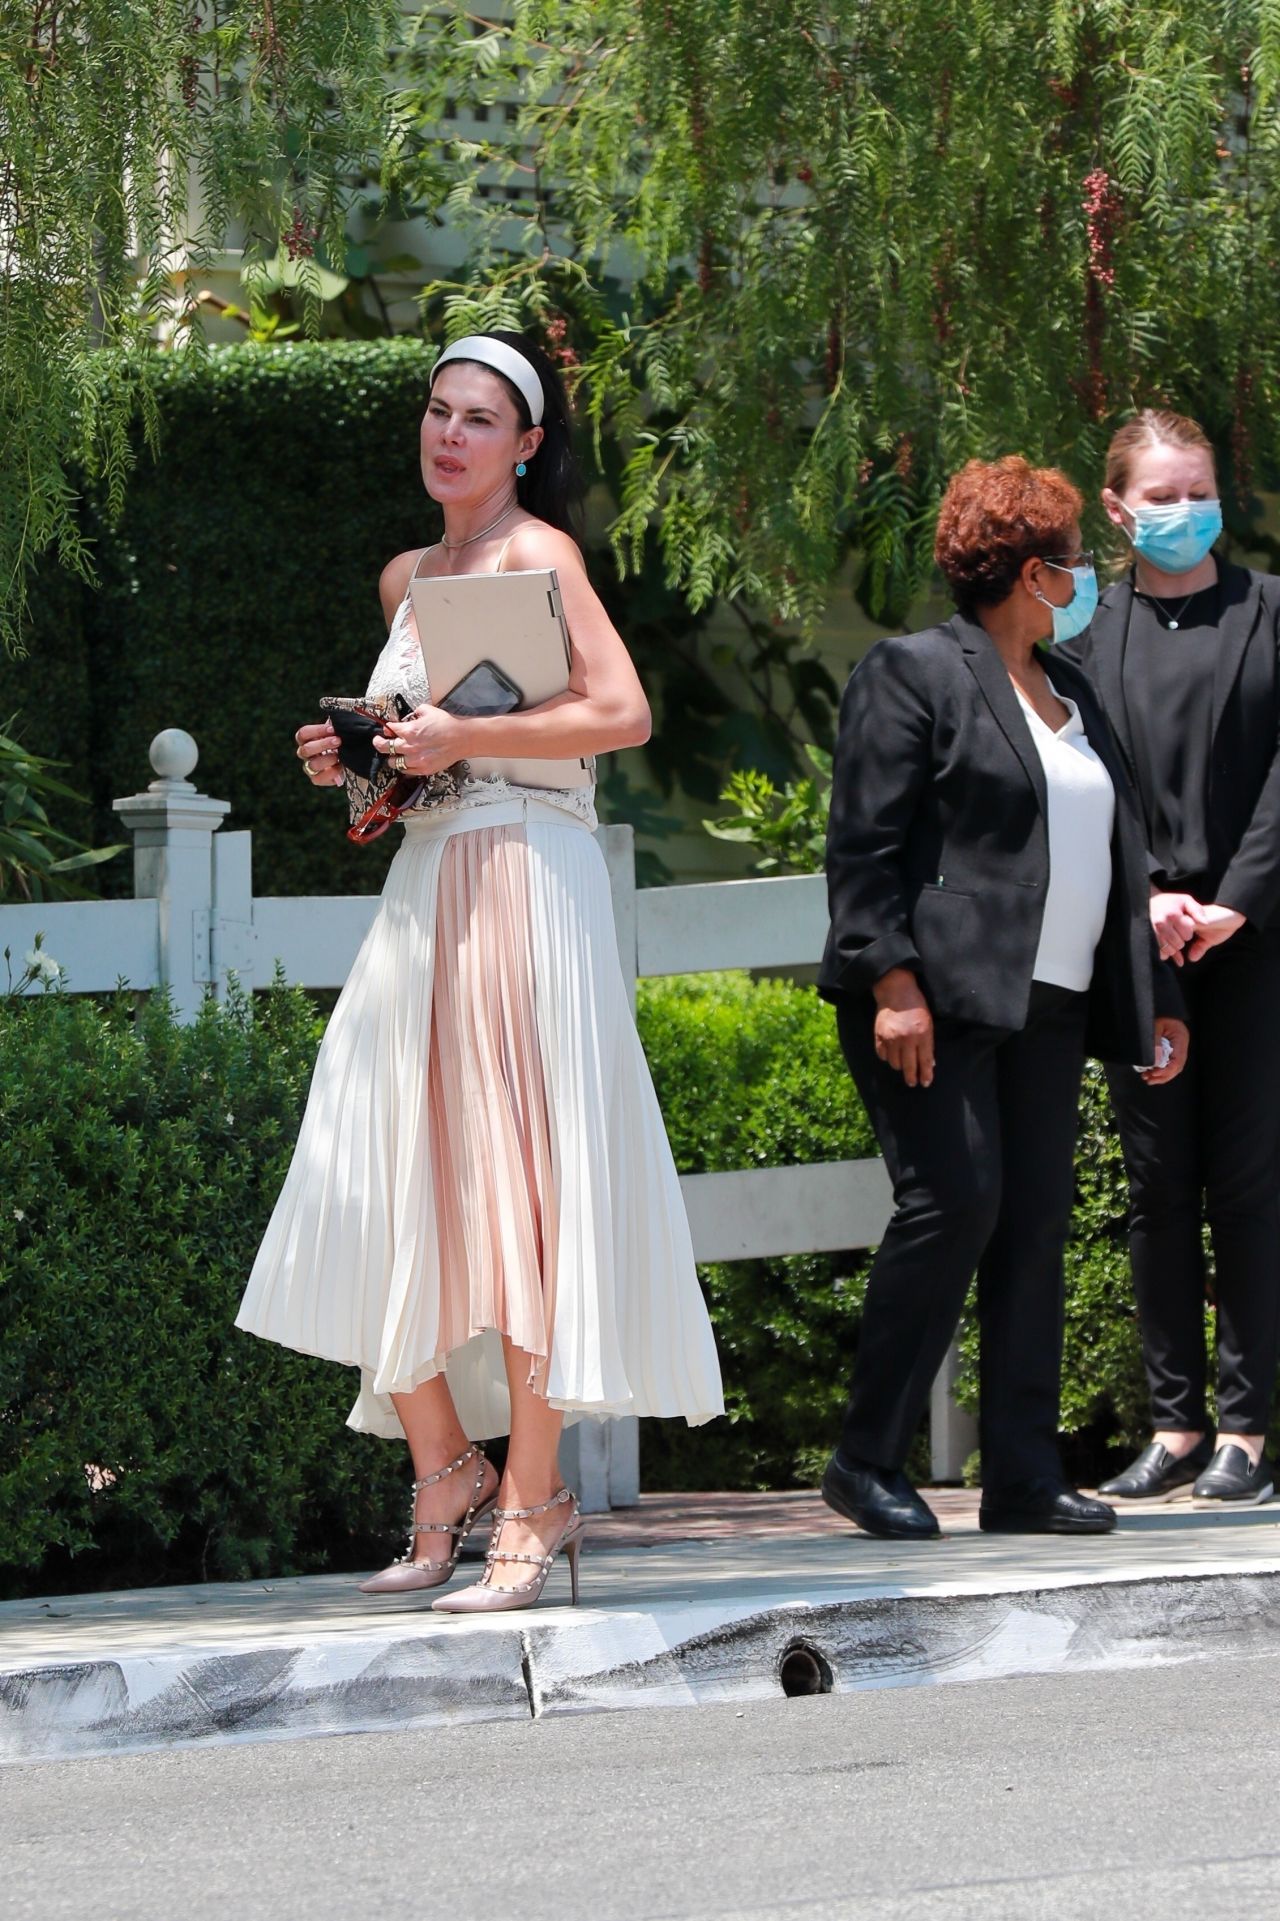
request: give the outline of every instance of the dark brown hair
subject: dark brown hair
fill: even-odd
[[[575,451],[571,409],[559,371],[543,348],[529,337],[512,331],[489,330],[486,336],[511,348],[527,360],[541,385],[544,399],[542,443],[527,465],[527,473],[516,478],[516,493],[520,507],[581,543],[583,482]],[[484,360],[475,362],[499,381],[515,407],[519,426],[526,431],[533,423],[528,403],[517,385]]]
[[[941,504],[935,542],[935,559],[963,613],[1001,602],[1012,592],[1023,564],[1029,557],[1060,558],[1066,556],[1083,507],[1083,497],[1066,476],[1054,468],[1035,468],[1022,456],[1010,455],[991,462],[971,460],[951,479]]]

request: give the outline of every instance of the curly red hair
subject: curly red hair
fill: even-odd
[[[963,612],[1002,602],[1013,591],[1023,562],[1032,557],[1063,558],[1069,553],[1083,506],[1083,496],[1058,469],[1034,467],[1022,456],[1009,455],[991,462],[971,460],[951,479],[941,504],[935,542],[935,559]]]

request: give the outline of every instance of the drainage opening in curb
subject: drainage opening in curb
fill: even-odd
[[[833,1691],[833,1677],[831,1668],[825,1656],[816,1648],[806,1642],[794,1642],[784,1651],[779,1668],[779,1679],[784,1695],[789,1698],[826,1694]]]

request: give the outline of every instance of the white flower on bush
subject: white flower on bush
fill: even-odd
[[[49,983],[59,980],[63,973],[63,968],[55,958],[37,947],[28,951],[24,958],[24,963],[31,976]]]

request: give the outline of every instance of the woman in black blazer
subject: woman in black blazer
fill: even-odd
[[[1105,1490],[1118,1498],[1167,1496],[1192,1482],[1198,1505],[1253,1504],[1271,1496],[1274,1472],[1264,1453],[1280,1334],[1280,580],[1226,563],[1211,551],[1222,524],[1212,448],[1195,421],[1148,410],[1119,430],[1109,451],[1103,504],[1133,546],[1133,568],[1105,596],[1079,654],[1109,715],[1140,796],[1150,857],[1151,917],[1163,952],[1176,959],[1195,1037],[1188,1074],[1175,1087],[1154,1089],[1117,1070],[1110,1083],[1130,1181],[1132,1265],[1155,1428],[1153,1442]],[[1218,1359],[1216,1441],[1207,1411],[1202,1195],[1214,1250]]]
[[[981,1526],[990,1531],[1100,1532],[1114,1525],[1114,1510],[1066,1486],[1057,1445],[1063,1309],[1062,1256],[1072,1203],[1078,1091],[1086,1049],[1162,1085],[1180,1072],[1187,1046],[1176,983],[1159,963],[1149,921],[1143,834],[1121,757],[1085,674],[1040,644],[1079,632],[1097,597],[1090,557],[1079,553],[1081,497],[1063,476],[1014,458],[970,463],[950,484],[940,514],[935,554],[960,608],[943,626],[878,642],[852,675],[843,698],[826,858],[832,922],[819,987],[836,1005],[841,1043],[894,1181],[895,1211],[870,1272],[848,1415],[822,1485],[827,1503],[874,1534],[936,1535],[937,1521],[903,1474],[904,1460],[977,1268],[981,1327]]]

